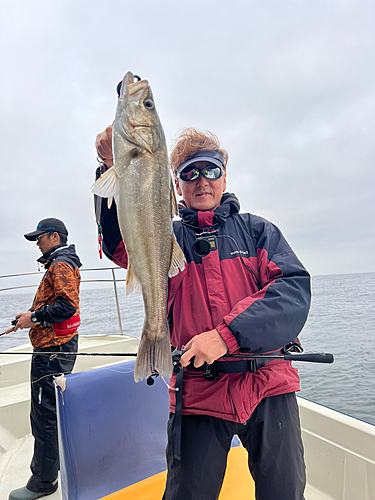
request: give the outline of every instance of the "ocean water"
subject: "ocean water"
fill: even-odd
[[[328,352],[334,354],[336,361],[332,364],[322,364],[303,362],[294,362],[294,366],[298,369],[301,379],[301,389],[300,396],[375,425],[375,273],[355,274],[316,276],[312,278],[312,303],[308,320],[300,335],[300,339],[306,352]],[[81,335],[96,334],[116,334],[120,332],[114,292],[112,288],[87,289],[83,282],[81,294]],[[126,296],[123,283],[118,285],[119,304],[123,334],[137,337],[141,334],[144,314],[142,297],[138,295]],[[26,311],[30,307],[33,297],[33,292],[12,294],[0,291],[0,333],[9,328],[11,319],[18,313]],[[28,342],[27,331],[21,331],[0,337],[0,351]]]
[[[362,274],[335,275],[312,277],[312,303],[308,320],[300,336],[301,340],[306,352],[329,352],[335,354],[334,364],[295,363],[301,377],[301,391],[299,395],[305,398],[371,423],[375,425],[375,273]]]

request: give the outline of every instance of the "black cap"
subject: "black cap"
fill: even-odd
[[[56,232],[62,235],[68,235],[68,231],[65,225],[61,220],[54,218],[48,218],[42,220],[39,222],[35,231],[25,234],[24,236],[27,240],[32,241],[36,241],[37,237],[42,234],[47,232],[52,231]]]

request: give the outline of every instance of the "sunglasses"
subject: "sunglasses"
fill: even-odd
[[[201,174],[204,177],[209,180],[215,180],[220,178],[224,173],[224,168],[216,166],[208,167],[202,168],[204,169],[199,169],[193,166],[188,166],[176,175],[177,177],[184,181],[194,181],[200,177]]]
[[[44,233],[43,233],[36,237],[36,241],[39,243],[42,237],[48,234],[46,233],[48,232]]]

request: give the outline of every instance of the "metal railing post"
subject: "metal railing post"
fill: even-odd
[[[120,312],[118,296],[117,289],[115,274],[115,270],[112,268],[111,270],[112,272],[114,289],[116,304],[118,320],[119,325],[120,335],[123,335],[121,319]]]

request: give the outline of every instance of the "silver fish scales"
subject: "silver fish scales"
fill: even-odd
[[[114,166],[98,179],[92,189],[93,193],[108,199],[109,204],[114,197],[117,208],[117,216],[120,230],[128,255],[127,294],[133,291],[141,291],[144,303],[145,317],[135,368],[134,377],[136,382],[148,377],[155,371],[164,376],[170,376],[172,371],[172,362],[167,314],[168,277],[174,276],[184,268],[185,260],[184,255],[175,238],[172,225],[172,217],[178,210],[169,165],[166,143],[163,129],[156,110],[151,88],[146,80],[134,81],[134,75],[129,71],[123,78],[117,106],[112,135]]]

